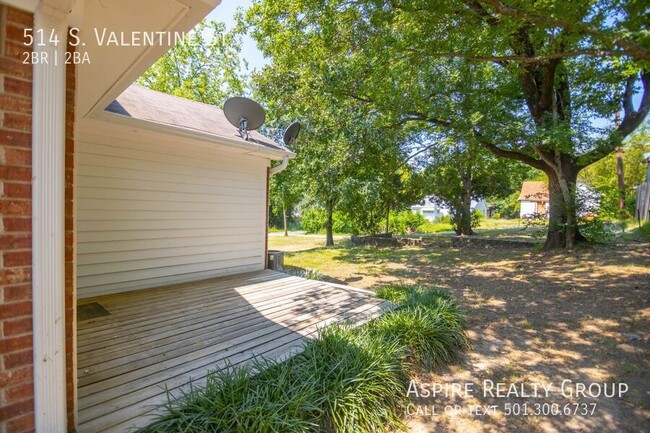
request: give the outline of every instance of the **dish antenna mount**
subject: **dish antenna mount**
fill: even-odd
[[[232,125],[238,128],[241,137],[246,140],[250,139],[249,131],[258,129],[265,122],[265,111],[258,103],[248,98],[242,97],[231,97],[224,103],[223,110],[226,118]]]
[[[285,130],[283,138],[284,144],[289,148],[294,142],[299,133],[302,125],[298,122],[294,122]]]

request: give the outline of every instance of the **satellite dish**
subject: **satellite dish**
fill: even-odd
[[[288,146],[292,145],[299,133],[301,128],[301,126],[299,122],[294,122],[286,129],[283,138],[283,140],[286,146]]]
[[[223,108],[225,116],[233,126],[237,127],[242,138],[246,140],[250,139],[248,131],[255,130],[259,128],[265,121],[265,111],[258,103],[248,98],[242,97],[232,97],[225,102]]]

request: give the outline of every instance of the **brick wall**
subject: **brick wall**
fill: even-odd
[[[75,321],[74,316],[76,312],[75,304],[76,300],[76,275],[75,256],[76,240],[74,226],[74,169],[75,165],[74,150],[74,117],[75,85],[75,68],[73,64],[68,64],[66,70],[66,109],[65,142],[65,297],[66,319],[66,366],[68,425],[70,429],[74,427],[75,415],[74,411],[76,387],[76,362]],[[74,47],[67,46],[70,51],[74,51]]]
[[[16,433],[29,432],[34,430],[32,339],[31,268],[31,117],[32,66],[22,64],[21,54],[25,52],[23,29],[33,27],[33,15],[0,4],[0,433]],[[74,426],[75,378],[74,346],[75,252],[73,207],[74,199],[74,122],[75,70],[73,65],[67,65],[66,105],[65,240],[66,361],[68,420],[70,429]]]
[[[31,265],[31,110],[32,66],[22,64],[20,56],[27,48],[22,45],[23,28],[32,26],[32,15],[4,6],[0,6],[0,97],[0,323],[0,432],[17,433],[32,431],[34,426],[32,340]]]

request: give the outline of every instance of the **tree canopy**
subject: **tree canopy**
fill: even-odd
[[[205,103],[221,106],[228,97],[245,93],[247,79],[243,74],[246,64],[240,60],[240,43],[241,35],[235,32],[227,32],[224,23],[202,20],[188,36],[171,49],[138,79],[137,83],[151,89]]]
[[[312,90],[362,102],[384,126],[433,128],[439,133],[452,135],[464,142],[474,141],[495,155],[523,162],[548,174],[551,197],[550,224],[547,247],[572,246],[579,237],[575,208],[575,182],[579,171],[613,151],[645,119],[650,103],[650,56],[646,2],[638,1],[597,1],[545,2],[492,0],[408,1],[292,0],[280,3],[269,0],[258,0],[246,16],[262,51],[273,59],[273,65],[281,65],[286,79],[297,79]],[[615,124],[615,115],[621,112],[621,121]]]

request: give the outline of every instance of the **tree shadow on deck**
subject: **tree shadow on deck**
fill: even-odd
[[[307,336],[313,335],[317,328],[333,321],[363,319],[381,312],[380,302],[360,292],[352,291],[271,271],[263,271],[254,273],[113,295],[92,299],[110,312],[109,316],[78,322],[79,432],[121,431],[146,425],[151,411],[167,399],[166,390],[178,397],[191,378],[193,385],[202,386],[208,370],[251,361],[256,358],[284,359],[300,350]]]

